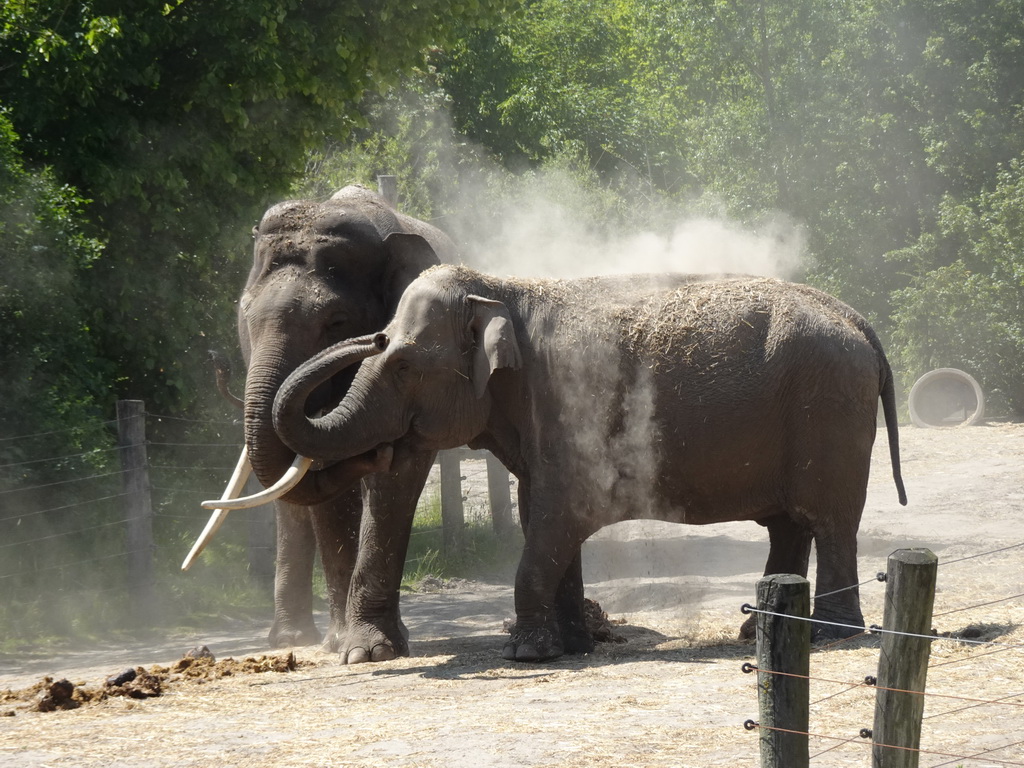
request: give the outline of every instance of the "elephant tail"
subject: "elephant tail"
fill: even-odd
[[[899,444],[898,420],[896,403],[894,377],[889,363],[876,333],[866,321],[862,321],[861,330],[877,354],[881,365],[880,376],[880,394],[887,435],[894,482],[898,491],[899,504],[907,506],[907,497],[901,471]]]

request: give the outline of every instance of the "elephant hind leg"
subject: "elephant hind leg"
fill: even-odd
[[[776,574],[795,574],[806,577],[813,538],[812,531],[785,513],[781,513],[770,518],[765,522],[769,535],[770,549],[764,573],[765,576]],[[751,615],[741,626],[739,634],[740,639],[754,639],[756,631],[756,615]]]
[[[846,518],[840,518],[839,524],[828,526],[815,533],[815,545],[818,564],[812,615],[812,619],[822,623],[815,624],[813,630],[815,639],[834,639],[850,637],[858,634],[863,630],[864,622],[860,604],[857,568],[857,523]]]
[[[280,501],[275,503],[277,528],[277,554],[275,578],[275,616],[268,638],[271,648],[312,645],[320,642],[321,636],[314,622],[312,606],[312,578],[316,548],[316,539],[307,508]]]
[[[813,538],[813,532],[806,526],[798,522],[787,514],[781,514],[767,521],[770,546],[769,554],[765,569],[765,575],[780,574],[795,574],[806,577]]]
[[[346,610],[348,594],[356,559],[362,510],[362,497],[357,484],[336,499],[310,508],[310,517],[316,538],[326,585],[326,594],[329,610],[329,625],[322,649],[337,653],[346,631]]]

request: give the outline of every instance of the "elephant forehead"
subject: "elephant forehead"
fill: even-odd
[[[254,250],[262,282],[272,274],[291,266],[300,268],[308,276],[301,279],[310,279],[315,276],[331,280],[339,280],[343,283],[377,281],[386,262],[387,253],[379,240],[369,233],[358,230],[333,235],[321,234],[306,229],[301,231],[260,234]]]
[[[418,335],[433,327],[438,327],[451,321],[457,320],[458,313],[455,307],[456,302],[428,280],[418,280],[411,285],[402,296],[395,318],[396,330],[406,335]]]
[[[326,205],[319,208],[309,222],[309,228],[311,232],[324,236],[338,236],[357,237],[363,240],[380,243],[382,239],[377,227],[361,210],[348,206],[342,207]]]
[[[359,234],[365,239],[370,239],[380,242],[382,238],[374,221],[358,206],[351,204],[342,204],[337,201],[327,201],[323,203],[299,200],[282,202],[268,209],[261,220],[258,230],[259,235],[269,235],[306,232],[318,235],[328,235],[344,234],[350,236]]]
[[[292,200],[279,203],[269,208],[264,214],[258,227],[258,233],[262,235],[284,232],[296,232],[307,228],[314,219],[316,210],[319,206],[315,202],[300,200]]]

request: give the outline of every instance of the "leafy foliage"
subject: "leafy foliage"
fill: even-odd
[[[237,350],[234,303],[250,263],[249,231],[267,205],[283,196],[302,169],[306,152],[328,134],[341,138],[361,123],[360,104],[366,92],[383,92],[423,58],[426,47],[450,40],[455,20],[472,29],[502,10],[506,0],[422,0],[413,5],[393,0],[171,0],[155,3],[138,0],[19,0],[0,4],[0,365],[0,484],[6,511],[0,521],[5,547],[4,589],[47,583],[61,589],[61,564],[72,547],[102,560],[118,550],[109,532],[120,517],[117,476],[96,481],[98,503],[79,498],[59,473],[89,465],[105,476],[116,466],[109,423],[117,398],[142,399],[150,413],[175,415],[149,433],[157,442],[213,442],[224,412],[207,359],[209,348]],[[89,574],[109,579],[116,566]],[[46,540],[46,546],[25,548],[22,542]]]
[[[340,3],[323,0],[176,2],[158,4],[128,0],[74,4],[45,0],[5,4],[0,19],[0,92],[29,167],[49,167],[56,184],[69,184],[91,201],[85,212],[91,234],[106,243],[101,257],[73,277],[81,284],[98,355],[89,366],[108,383],[112,396],[142,398],[157,412],[193,407],[210,384],[204,361],[207,346],[235,348],[231,307],[247,266],[246,233],[265,207],[281,196],[302,168],[304,154],[328,130],[340,137],[361,119],[357,107],[366,90],[384,90],[421,59],[426,45],[446,40],[450,16],[472,26],[504,6],[502,1],[427,0],[412,6],[392,0]]]
[[[895,333],[899,363],[909,382],[932,368],[950,366],[964,368],[981,380],[984,388],[1016,413],[1024,413],[1024,176],[1020,160],[1015,160],[999,174],[995,190],[981,193],[967,203],[958,203],[948,196],[939,207],[937,229],[900,254],[903,259],[920,265],[920,272],[908,288],[896,294]]]
[[[104,369],[93,365],[97,358],[96,337],[90,326],[88,300],[78,276],[91,269],[103,253],[103,242],[87,235],[82,211],[86,203],[72,187],[58,183],[49,169],[34,173],[25,169],[17,138],[6,114],[0,111],[0,240],[4,252],[0,261],[0,346],[4,375],[0,380],[0,422],[5,440],[0,441],[0,463],[7,464],[26,458],[15,436],[61,430],[64,438],[48,441],[53,448],[63,441],[79,451],[105,443],[90,426],[104,410]],[[69,423],[79,428],[70,434],[62,432]]]

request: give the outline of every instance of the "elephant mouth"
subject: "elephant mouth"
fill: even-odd
[[[374,448],[356,456],[340,460],[313,460],[306,475],[316,483],[316,478],[319,473],[327,472],[341,464],[367,466],[374,466],[385,472],[389,467],[383,465],[380,457],[383,452],[393,452],[393,443],[387,442],[380,444]]]

